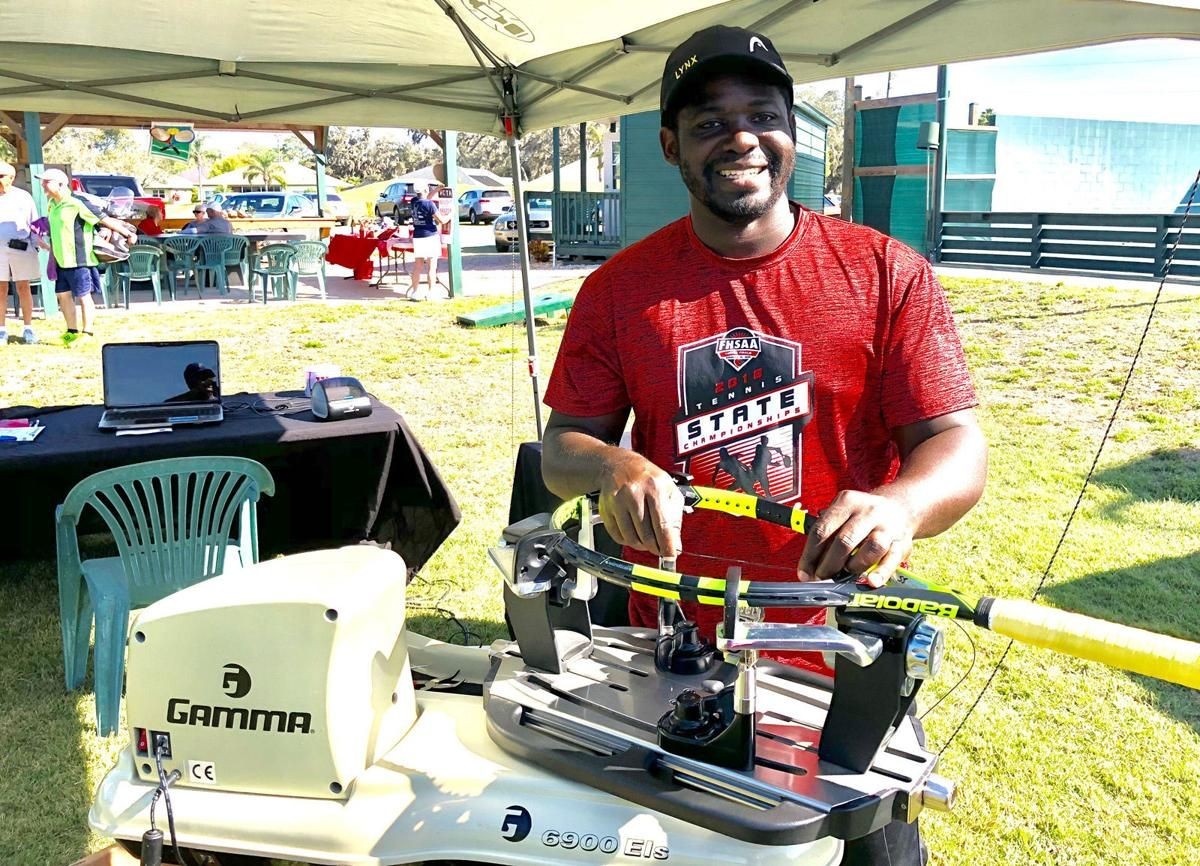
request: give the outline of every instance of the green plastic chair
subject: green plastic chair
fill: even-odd
[[[317,241],[302,241],[292,244],[296,250],[295,267],[297,277],[302,276],[316,276],[320,290],[322,300],[326,299],[325,273],[326,269],[326,258],[327,249],[324,243]],[[296,300],[296,285],[297,281],[293,282],[291,300]]]
[[[200,236],[186,236],[162,237],[159,242],[166,252],[165,264],[169,282],[171,299],[175,300],[179,274],[184,274],[183,292],[187,292],[188,281],[194,281],[199,295],[203,296],[197,269],[199,258]]]
[[[157,245],[138,243],[130,247],[130,255],[124,267],[117,272],[124,299],[125,308],[129,310],[129,299],[134,281],[149,281],[152,286],[156,303],[162,305],[160,272],[162,268],[163,250]]]
[[[261,494],[273,495],[275,484],[268,470],[258,462],[240,457],[189,457],[152,461],[100,471],[77,484],[56,511],[57,563],[66,688],[77,689],[85,678],[92,625],[95,621],[94,689],[99,734],[106,736],[116,731],[119,716],[129,612],[231,568],[253,565],[258,559],[256,504]],[[76,529],[83,511],[90,506],[101,516],[115,540],[119,556],[81,560]],[[230,542],[236,519],[238,523],[237,540]]]
[[[262,277],[264,304],[266,304],[270,293],[274,292],[277,298],[295,298],[297,277],[294,265],[296,250],[294,246],[287,244],[271,244],[261,248],[251,269],[252,275]],[[253,301],[253,288],[250,288],[250,300]]]
[[[212,274],[219,293],[225,295],[229,293],[227,281],[226,266],[226,252],[232,245],[233,237],[229,235],[210,234],[201,236],[199,240],[199,252],[195,268],[198,283],[205,284],[204,274]]]
[[[226,236],[228,245],[225,251],[224,263],[226,268],[236,267],[240,274],[242,287],[250,291],[248,279],[249,265],[249,242],[247,238],[239,235]]]

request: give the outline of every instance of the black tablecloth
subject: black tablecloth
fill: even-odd
[[[5,518],[0,531],[0,560],[54,558],[54,511],[77,482],[97,471],[116,466],[176,456],[225,455],[250,457],[266,465],[276,484],[275,496],[261,498],[258,508],[260,558],[365,541],[387,545],[401,554],[410,570],[420,568],[462,519],[459,508],[438,472],[399,414],[375,400],[371,416],[332,422],[317,421],[300,392],[225,395],[226,418],[221,424],[178,428],[168,433],[117,436],[97,429],[101,406],[19,407],[0,411],[0,417],[38,417],[46,428],[33,443],[0,442],[0,483],[4,488]]]

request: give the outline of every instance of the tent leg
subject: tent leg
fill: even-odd
[[[526,211],[521,183],[520,153],[518,139],[513,135],[509,140],[510,162],[515,194],[514,208],[518,233],[518,244],[522,278],[522,283],[528,351],[529,371],[533,392],[535,417],[538,441],[542,440],[543,428],[538,370],[538,355],[536,341],[536,333],[530,283],[529,249],[526,240],[528,236]]]

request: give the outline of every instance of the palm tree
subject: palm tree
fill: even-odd
[[[205,202],[205,193],[204,186],[211,174],[212,168],[215,163],[220,157],[220,153],[211,147],[207,138],[197,136],[192,143],[189,155],[189,163],[195,167],[198,181],[198,201]]]
[[[252,182],[257,178],[261,178],[265,190],[271,183],[277,183],[282,187],[285,183],[284,169],[277,152],[273,150],[264,150],[251,154],[243,173],[247,182]]]

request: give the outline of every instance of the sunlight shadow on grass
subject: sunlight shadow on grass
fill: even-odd
[[[88,852],[88,826],[74,817],[86,813],[92,793],[88,771],[87,732],[80,720],[79,693],[67,693],[64,687],[56,576],[53,562],[12,562],[0,567],[0,581],[4,582],[6,603],[0,611],[0,687],[0,773],[7,782],[0,789],[0,851],[6,852],[4,863],[46,866],[71,863]],[[53,851],[54,860],[44,859],[47,851]],[[92,687],[89,677],[83,689]]]

